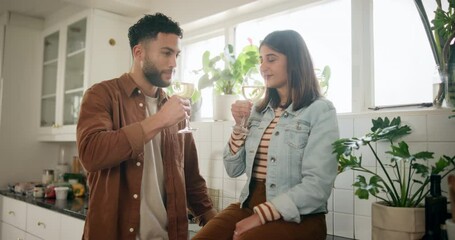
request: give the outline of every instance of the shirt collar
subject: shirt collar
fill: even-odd
[[[122,86],[122,88],[125,92],[126,95],[130,97],[135,93],[136,93],[139,88],[139,87],[133,79],[127,72],[120,77],[120,81]]]
[[[120,80],[126,95],[130,97],[131,97],[135,94],[137,94],[140,89],[139,87],[131,76],[127,73],[124,73],[120,78]],[[166,102],[169,97],[166,93],[162,88],[157,88],[157,100],[158,106],[162,105]]]

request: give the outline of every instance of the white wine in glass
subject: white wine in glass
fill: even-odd
[[[250,101],[255,102],[259,101],[263,96],[265,92],[265,85],[261,75],[260,76],[260,71],[258,66],[254,67],[252,67],[246,74],[242,84],[242,93],[245,99]],[[246,116],[243,116],[241,122],[241,127],[240,131],[245,134],[247,134],[248,130],[245,126]]]
[[[194,92],[194,84],[192,83],[178,81],[174,81],[171,85],[172,90],[173,94],[186,99],[190,99],[192,96]],[[180,133],[190,133],[198,129],[190,127],[189,115],[185,120],[185,127],[177,132]]]
[[[246,85],[247,86],[242,86],[242,93],[245,99],[255,102],[256,102],[261,99],[261,98],[265,92],[265,86],[261,86],[255,85],[250,86]]]
[[[194,84],[185,82],[176,81],[172,83],[172,88],[173,94],[181,97],[186,99],[190,99],[192,96],[194,92]]]

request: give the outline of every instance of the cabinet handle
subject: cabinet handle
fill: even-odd
[[[15,217],[15,212],[13,211],[9,211],[8,214],[10,215],[14,215]]]
[[[41,222],[37,222],[38,227],[39,226],[42,226],[43,228],[47,228],[46,227],[45,223]]]

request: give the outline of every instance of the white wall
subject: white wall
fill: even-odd
[[[42,56],[40,45],[42,26],[42,20],[16,15],[11,15],[6,26],[4,46],[3,73],[3,92],[0,134],[0,188],[5,188],[7,184],[22,181],[41,180],[42,169],[51,166],[58,153],[58,145],[37,142],[37,136],[39,121],[41,78],[40,64]]]
[[[427,150],[435,153],[435,158],[444,155],[455,156],[455,119],[448,119],[448,115],[452,113],[447,109],[431,109],[429,110],[382,112],[373,112],[354,114],[344,114],[338,116],[341,137],[363,136],[371,128],[371,119],[388,116],[390,118],[401,116],[402,124],[410,125],[413,133],[404,139],[410,146],[411,152]],[[246,181],[245,175],[235,179],[230,178],[225,172],[222,160],[222,151],[232,130],[233,122],[195,122],[191,125],[199,130],[194,133],[197,146],[201,173],[207,181],[208,187],[220,190],[219,205],[223,208],[238,200],[240,192]],[[376,199],[360,200],[354,196],[352,184],[356,175],[351,171],[338,175],[328,204],[329,212],[326,216],[328,228],[328,234],[350,238],[365,240],[371,239],[371,203]],[[376,169],[376,163],[365,153],[364,165]],[[443,191],[447,191],[447,184],[444,178],[442,185]]]

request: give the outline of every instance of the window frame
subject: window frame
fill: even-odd
[[[345,112],[348,114],[368,111],[369,107],[375,106],[374,73],[374,65],[373,4],[373,0],[351,0],[351,46],[352,52],[351,56],[352,92],[351,112]],[[185,30],[185,36],[181,43],[185,44],[190,43],[204,38],[215,32],[224,32],[226,41],[225,43],[235,44],[235,29],[238,24],[243,22],[267,17],[297,8],[322,4],[336,0],[295,0],[293,1],[274,1],[263,3],[254,2],[238,8],[228,10],[228,11],[193,22],[182,25]]]

